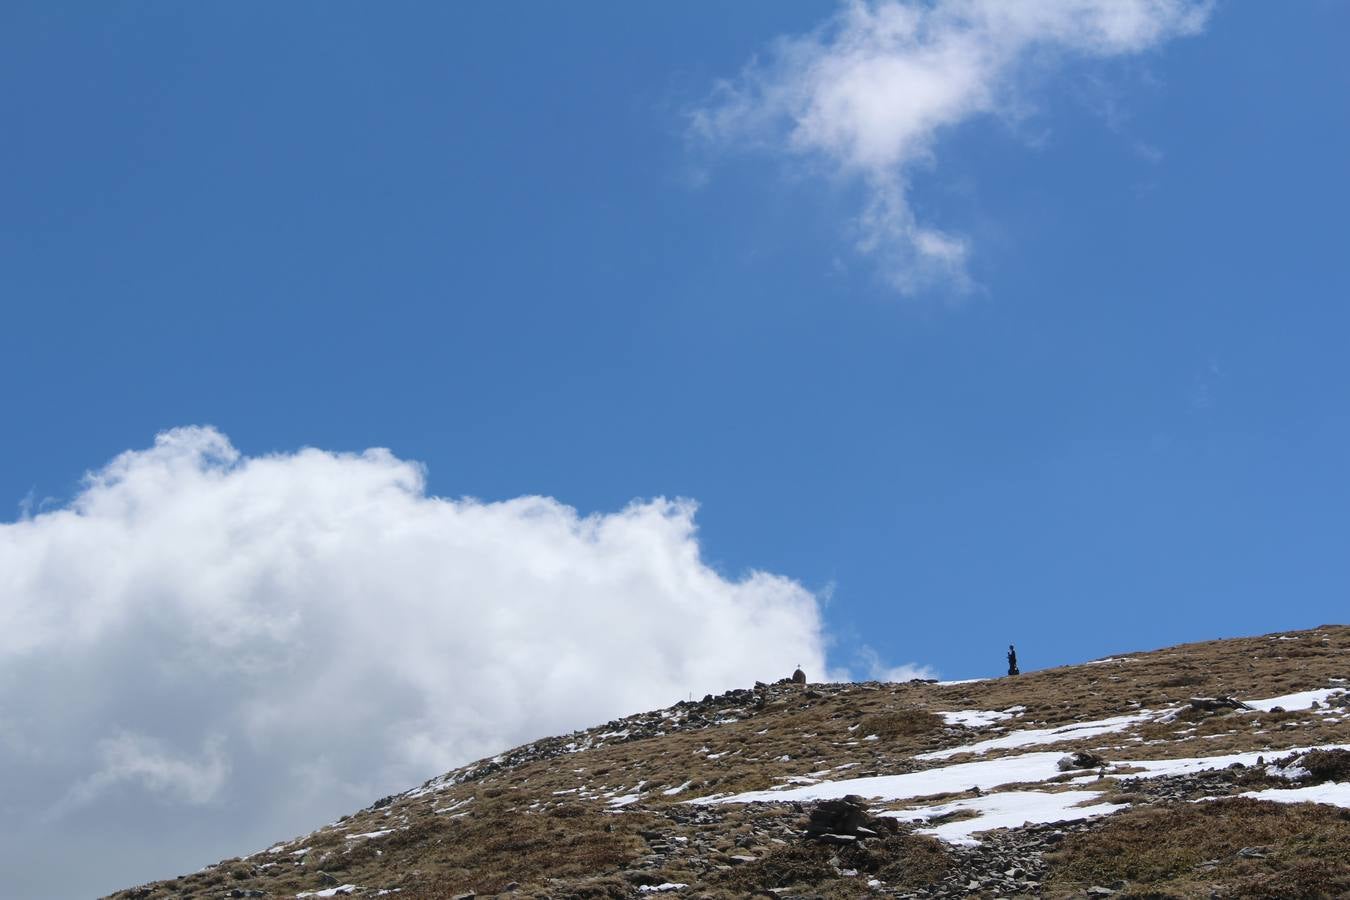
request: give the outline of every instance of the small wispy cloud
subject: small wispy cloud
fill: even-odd
[[[867,680],[883,682],[903,682],[915,679],[937,678],[937,673],[930,666],[912,663],[906,663],[898,665],[888,665],[872,647],[865,645],[858,649],[857,657],[862,672]]]
[[[100,764],[99,770],[76,783],[46,816],[49,821],[95,801],[99,796],[117,784],[132,783],[167,799],[201,806],[217,798],[230,773],[230,763],[223,751],[223,737],[214,734],[205,740],[200,760],[171,752],[157,739],[133,732],[123,731],[98,741],[96,749]]]
[[[1206,0],[1040,0],[1024,3],[1001,0],[937,0],[931,3],[851,0],[817,30],[805,35],[780,38],[737,77],[719,84],[708,101],[692,113],[693,134],[717,146],[745,148],[815,162],[830,176],[862,183],[867,198],[856,222],[857,251],[876,259],[889,283],[905,294],[936,284],[968,290],[969,240],[921,219],[910,198],[916,172],[935,163],[936,141],[953,127],[980,115],[1024,116],[1028,78],[1070,57],[1111,57],[1144,52],[1174,38],[1200,32],[1211,8]]]
[[[1213,407],[1215,403],[1217,386],[1223,375],[1217,360],[1211,358],[1202,369],[1192,380],[1189,392],[1189,402],[1192,409],[1198,411],[1204,411]]]

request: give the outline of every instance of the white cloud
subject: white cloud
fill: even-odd
[[[754,60],[735,80],[720,84],[712,99],[692,117],[695,134],[721,145],[746,146],[821,163],[832,175],[862,182],[869,197],[859,219],[859,250],[876,258],[895,287],[907,293],[938,281],[961,288],[968,286],[969,241],[919,219],[909,193],[917,170],[935,163],[935,145],[947,130],[980,115],[1020,116],[1029,72],[1042,72],[1067,57],[1110,57],[1143,52],[1175,37],[1199,32],[1211,8],[1207,0],[935,0],[931,3],[853,0],[812,34],[778,39],[763,59]]]
[[[63,800],[52,809],[48,819],[54,819],[94,801],[109,788],[121,782],[135,782],[152,792],[195,805],[201,805],[217,798],[229,774],[229,764],[222,750],[222,739],[218,736],[206,739],[200,763],[165,750],[160,741],[139,734],[123,732],[97,742],[96,749],[101,765],[98,771],[76,783]]]
[[[928,666],[912,663],[906,663],[896,666],[892,666],[884,662],[877,652],[871,646],[863,645],[858,649],[857,656],[866,680],[885,682],[904,682],[916,679],[938,678],[937,672]]]
[[[316,450],[249,458],[212,428],[184,428],[161,434],[152,449],[127,452],[92,474],[71,503],[0,526],[0,809],[0,870],[12,869],[81,881],[13,885],[22,896],[67,896],[108,891],[130,881],[171,874],[302,831],[461,763],[521,742],[712,691],[786,676],[795,664],[826,671],[819,608],[814,595],[789,579],[761,572],[729,579],[701,561],[692,503],[659,499],[587,517],[549,497],[526,497],[495,503],[428,497],[421,468],[382,449],[344,455]],[[77,871],[59,864],[69,854],[89,854]]]

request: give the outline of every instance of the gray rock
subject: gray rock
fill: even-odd
[[[1087,751],[1077,751],[1063,757],[1056,762],[1059,770],[1064,772],[1076,770],[1099,768],[1107,765],[1106,760],[1100,756]]]

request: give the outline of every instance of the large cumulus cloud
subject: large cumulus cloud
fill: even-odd
[[[787,672],[796,664],[824,671],[821,621],[815,596],[788,578],[757,572],[730,579],[701,561],[692,503],[654,499],[605,515],[585,516],[549,497],[528,497],[492,503],[427,496],[421,467],[383,450],[343,455],[314,449],[263,457],[243,457],[221,433],[209,428],[181,428],[159,435],[152,448],[127,452],[92,474],[69,505],[0,526],[0,802],[5,811],[0,870],[25,896],[72,895],[180,870],[307,828],[465,761],[537,737]],[[72,855],[85,861],[83,873],[62,865]]]

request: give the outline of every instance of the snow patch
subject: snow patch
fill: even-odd
[[[345,840],[350,840],[371,839],[380,837],[392,833],[395,829],[385,829],[359,834],[347,835]]]
[[[1282,803],[1297,803],[1308,802],[1328,804],[1350,809],[1350,783],[1331,782],[1322,784],[1289,789],[1275,788],[1245,792],[1240,796]]]
[[[1008,791],[916,809],[881,813],[886,817],[932,819],[964,811],[975,811],[979,816],[919,829],[921,833],[930,834],[950,843],[974,845],[979,842],[972,837],[977,832],[1000,828],[1014,828],[1024,825],[1077,820],[1105,815],[1127,808],[1129,804],[1090,803],[1101,799],[1101,794],[1094,791]]]
[[[982,754],[991,750],[1016,748],[1057,743],[1121,731],[1141,722],[1151,719],[1154,714],[1146,709],[1140,713],[1043,729],[1020,730],[972,744],[919,754],[913,758],[921,760],[944,759],[963,753]]]
[[[1003,711],[966,710],[947,712],[939,712],[947,725],[957,725],[969,728],[980,728],[1013,718],[1017,713],[1024,711],[1025,707],[1013,707]]]
[[[1254,709],[1262,711],[1272,711],[1276,706],[1288,711],[1310,710],[1314,701],[1325,707],[1327,699],[1332,696],[1345,693],[1345,688],[1328,688],[1319,690],[1305,691],[1271,698],[1243,701]]]
[[[944,793],[961,792],[977,787],[984,790],[1011,783],[1044,781],[1061,774],[1056,764],[1062,754],[1054,752],[1040,752],[996,759],[957,764],[923,771],[884,776],[872,776],[793,787],[755,791],[718,798],[700,798],[688,802],[701,804],[712,803],[778,802],[838,799],[851,794],[884,801],[898,801]]]

